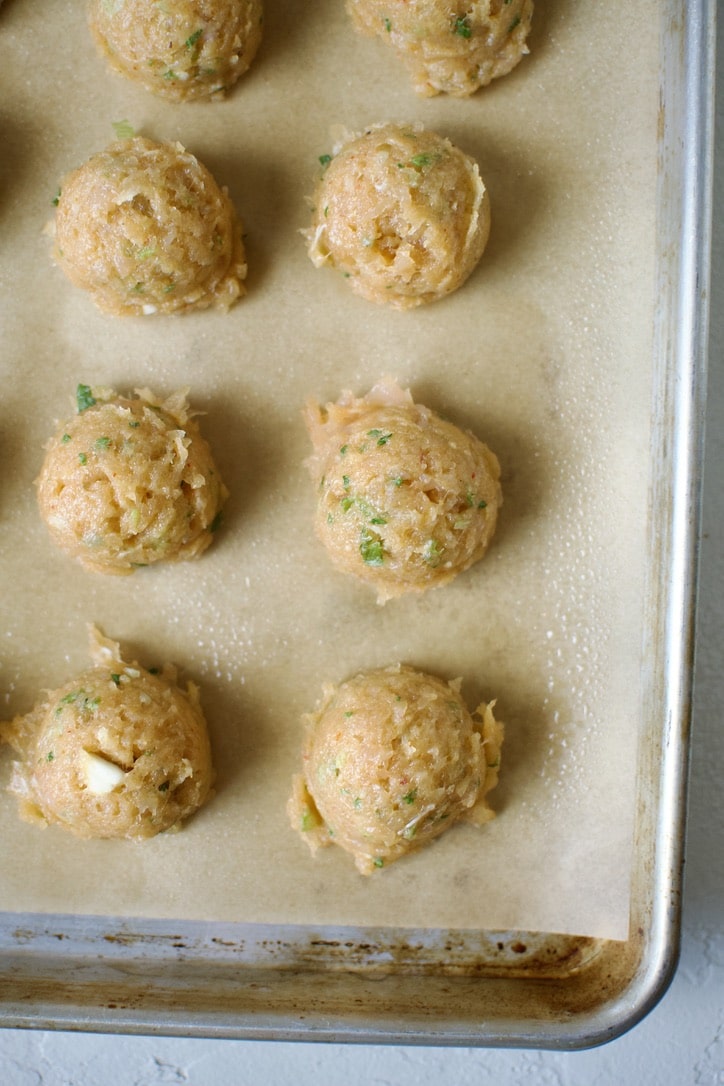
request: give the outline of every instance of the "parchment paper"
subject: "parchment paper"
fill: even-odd
[[[0,710],[4,718],[29,710],[38,695],[86,667],[86,623],[94,622],[148,666],[169,658],[200,685],[218,767],[218,795],[183,831],[146,842],[78,841],[58,829],[24,825],[7,793],[12,752],[0,751],[1,907],[5,909],[225,920],[538,930],[626,938],[639,712],[654,290],[658,18],[655,0],[598,4],[559,0],[537,4],[530,55],[514,73],[468,100],[418,99],[387,48],[354,35],[340,0],[266,0],[265,41],[251,71],[224,103],[166,104],[108,71],[93,49],[80,2],[9,0],[0,12],[3,64],[0,103],[0,301],[2,320],[0,550],[3,602]],[[481,830],[457,827],[427,850],[367,880],[338,848],[312,857],[285,817],[290,776],[298,769],[302,713],[313,708],[324,682],[399,660],[461,680],[469,705],[494,697],[507,734],[494,822]],[[343,388],[365,392],[383,374],[393,374],[421,401],[479,434],[501,459],[505,502],[494,546],[482,563],[442,590],[378,607],[371,591],[333,572],[311,529],[315,489],[302,463],[309,450],[299,411],[307,396],[333,400]],[[61,176],[115,137],[111,123],[125,120],[150,138],[180,139],[227,186],[245,224],[249,262],[248,297],[231,312],[124,321],[103,316],[51,263],[44,229]],[[54,548],[37,513],[33,483],[55,421],[70,411],[78,381],[126,390],[145,385],[162,394],[187,385],[231,493],[220,537],[201,560],[113,579],[87,573]],[[491,194],[493,225],[489,248],[468,284],[448,300],[408,314],[386,311],[353,296],[340,275],[312,268],[301,237],[319,156],[330,149],[333,124],[356,129],[386,119],[423,121],[475,156]]]

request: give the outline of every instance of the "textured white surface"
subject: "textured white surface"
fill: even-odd
[[[724,69],[718,75],[717,145],[707,439],[696,683],[682,956],[679,970],[668,993],[646,1020],[625,1036],[600,1049],[579,1053],[422,1049],[119,1037],[0,1030],[0,1083],[4,1086],[147,1086],[183,1083],[193,1086],[256,1086],[260,1083],[312,1086],[383,1086],[414,1082],[416,1086],[520,1086],[527,1083],[537,1086],[724,1086],[724,789],[721,782],[724,763],[724,669],[721,664],[724,629],[724,411]],[[718,33],[720,57],[724,46],[723,19]]]

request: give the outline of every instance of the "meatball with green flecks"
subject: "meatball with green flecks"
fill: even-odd
[[[44,826],[52,823],[82,838],[148,838],[179,825],[201,807],[211,795],[213,773],[209,738],[196,687],[190,683],[184,691],[177,683],[176,671],[168,665],[156,673],[123,660],[118,645],[91,629],[92,668],[45,695],[32,711],[2,727],[2,737],[13,746],[20,758],[14,764],[10,790],[17,798],[22,819]]]
[[[499,463],[493,452],[478,438],[412,400],[411,393],[387,378],[360,399],[345,392],[336,403],[322,405],[310,400],[304,412],[314,451],[307,464],[317,484],[316,532],[334,566],[374,587],[379,603],[406,592],[421,591],[447,583],[483,557],[493,537],[502,500]]]
[[[490,228],[490,202],[476,162],[447,139],[418,125],[385,124],[374,125],[358,136],[346,135],[334,148],[331,156],[321,156],[324,170],[312,198],[313,208],[312,226],[304,232],[309,257],[316,267],[329,267],[342,273],[353,292],[370,301],[397,309],[408,309],[440,300],[460,288],[474,270],[486,246]]]
[[[369,874],[424,846],[461,820],[479,825],[495,817],[486,797],[497,781],[504,727],[493,717],[493,703],[483,705],[471,715],[461,695],[459,681],[447,682],[403,664],[362,672],[337,686],[326,686],[318,709],[305,718],[306,729],[302,753],[303,771],[294,778],[288,813],[292,824],[312,850],[334,843],[352,854],[359,872]]]
[[[263,17],[262,0],[146,0],[90,0],[88,8],[89,25],[98,49],[115,71],[162,97],[176,101],[223,96],[251,66],[261,41]]]
[[[227,494],[208,443],[201,434],[183,390],[161,401],[145,388],[132,397],[118,396],[112,390],[77,386],[77,413],[61,422],[49,444],[37,482],[38,508],[55,544],[89,570],[102,573],[129,574],[138,566],[193,558],[204,552],[213,540]]]
[[[62,179],[51,230],[54,236],[53,258],[73,284],[87,291],[101,312],[116,316],[152,316],[158,314],[176,314],[213,307],[227,311],[243,294],[247,269],[240,225],[226,189],[220,187],[206,167],[179,143],[157,143],[139,136],[116,141]]]
[[[528,52],[527,43],[533,12],[533,0],[347,0],[347,8],[356,29],[365,35],[378,37],[390,45],[408,72],[416,93],[427,96],[443,93],[458,97],[467,96],[513,70]]]

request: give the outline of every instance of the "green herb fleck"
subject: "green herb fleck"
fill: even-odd
[[[129,427],[132,428],[137,428],[141,425],[139,420],[130,420],[129,423]]]
[[[163,75],[163,79],[167,81],[172,81],[178,79],[178,74],[171,69],[168,69]]]
[[[53,206],[57,207],[59,203],[61,195],[61,190],[59,187],[55,196],[52,201]]]
[[[363,529],[361,537],[359,548],[360,555],[365,563],[372,566],[382,566],[384,558],[384,547],[381,539]]]
[[[344,712],[344,717],[348,718],[354,715],[354,711],[353,710],[349,710]]]
[[[92,394],[91,386],[83,384],[78,384],[76,390],[77,413],[81,413],[96,404],[96,401]]]
[[[145,260],[149,258],[154,255],[156,251],[155,247],[151,246],[146,246],[140,249],[139,249],[136,255],[139,260]]]
[[[94,448],[100,451],[105,450],[109,448],[111,444],[111,439],[107,436],[101,436],[95,440],[94,444]]]
[[[332,159],[332,155],[328,154],[323,154],[319,156],[318,160],[321,166],[326,169]]]
[[[382,868],[384,865],[384,859],[381,857],[375,857],[373,861],[375,868]]]
[[[487,508],[487,502],[484,500],[480,500],[477,505],[478,510],[479,509],[483,509]]]
[[[315,820],[311,812],[307,808],[302,812],[300,823],[302,832],[306,832],[312,829],[315,824]]]
[[[392,23],[390,19],[389,18],[385,18],[384,20],[384,24],[386,32],[390,33],[392,28]]]
[[[60,715],[66,705],[79,703],[79,708],[84,712],[94,711],[100,703],[100,697],[89,698],[84,689],[78,689],[63,696],[56,707],[55,714]]]
[[[348,490],[350,486],[350,477],[347,475],[343,475],[342,480],[343,486],[345,490]]]
[[[160,785],[158,787],[158,792],[168,792],[170,785],[170,781],[165,781]]]
[[[387,524],[387,517],[368,502],[363,497],[349,493],[340,499],[340,504],[343,512],[348,512],[353,506],[357,506],[361,514],[370,524],[379,525]],[[345,485],[345,489],[349,490],[349,479]]]
[[[427,541],[423,550],[423,557],[426,562],[432,566],[435,566],[439,563],[441,554],[442,553],[440,544],[435,539],[431,539]]]
[[[126,119],[120,121],[111,123],[117,139],[129,139],[135,137],[135,130],[131,124]]]
[[[512,21],[508,29],[508,33],[512,33],[517,27],[521,23],[521,18],[518,14]]]
[[[383,446],[390,440],[392,436],[391,432],[387,432],[379,429],[373,429],[367,432],[368,436],[376,439],[377,446]]]
[[[53,751],[50,751],[46,756],[46,761],[50,763],[54,760],[55,756]]]
[[[121,680],[120,674],[115,673],[111,673],[110,677],[113,682],[116,686],[116,687],[120,686]]]
[[[413,789],[404,796],[402,797],[402,801],[406,804],[410,805],[413,804],[417,796],[417,789]]]
[[[78,459],[81,466],[86,466],[87,462],[87,457],[86,453],[82,452],[78,454]]]
[[[203,33],[203,29],[201,28],[192,33],[186,40],[185,43],[185,47],[192,51],[199,41]]]
[[[347,453],[348,449],[348,445],[346,444],[342,446],[341,446],[339,450],[341,456],[343,456]]]
[[[61,440],[62,444],[66,444],[71,441],[71,435],[67,433],[63,433]]]
[[[455,18],[453,25],[453,32],[458,35],[466,39],[471,39],[472,32],[467,16]]]

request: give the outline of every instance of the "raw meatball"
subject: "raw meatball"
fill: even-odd
[[[111,390],[94,390],[79,384],[77,394],[78,414],[61,424],[49,445],[37,483],[39,509],[55,543],[91,571],[118,574],[131,573],[136,566],[196,557],[209,546],[220,520],[222,506],[228,493],[215,466],[209,446],[200,433],[182,391],[161,402],[147,389],[138,390],[136,399],[118,396]]]
[[[262,33],[262,0],[163,0],[90,0],[88,13],[90,27],[98,48],[112,68],[161,96],[178,101],[211,96],[221,96],[248,70],[260,44]]]
[[[303,773],[295,777],[288,812],[293,828],[299,831],[313,852],[319,847],[336,843],[354,856],[357,868],[366,875],[421,847],[461,819],[479,825],[495,817],[485,797],[497,781],[503,726],[493,718],[493,703],[479,707],[475,721],[461,697],[459,681],[448,683],[403,665],[361,673],[337,687],[325,686],[321,707],[305,718],[307,730],[303,749]]]
[[[5,726],[5,737],[21,757],[14,765],[10,789],[18,798],[21,818],[41,824],[57,824],[81,838],[147,838],[175,826],[199,809],[210,795],[213,776],[209,739],[196,688],[190,683],[185,693],[176,684],[176,671],[168,665],[158,675],[122,660],[118,645],[91,630],[91,656],[95,666],[46,696],[30,713]]]
[[[64,178],[56,203],[54,258],[73,283],[89,292],[97,307],[112,315],[143,315],[175,313],[214,306],[227,310],[244,292],[243,281],[246,276],[245,254],[238,221],[225,189],[219,187],[207,169],[179,143],[155,143],[140,136],[115,142]]]
[[[457,289],[470,275],[486,247],[490,226],[489,199],[475,162],[447,140],[417,125],[403,126],[384,124],[370,128],[360,137],[347,137],[328,163],[313,198],[314,211],[311,229],[305,232],[310,258],[317,268],[326,265],[342,271],[354,292],[371,301],[403,309],[435,301]]]
[[[315,528],[335,567],[376,587],[379,603],[408,591],[420,591],[446,583],[482,557],[492,539],[502,498],[497,457],[481,441],[413,401],[409,392],[386,379],[359,400],[346,391],[337,402],[322,406],[311,401],[305,408],[305,416],[314,451],[307,464],[319,487]]]
[[[526,44],[533,12],[533,0],[347,0],[347,7],[357,30],[364,34],[380,37],[389,42],[409,72],[416,92],[427,97],[442,92],[458,97],[467,96],[513,69],[528,51]]]

